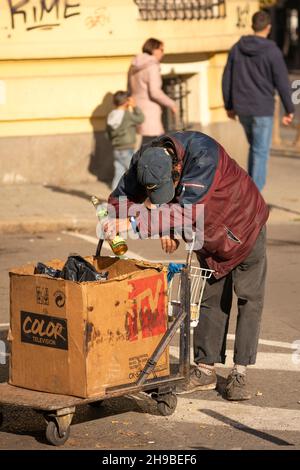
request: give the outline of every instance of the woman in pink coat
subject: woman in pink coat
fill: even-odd
[[[142,144],[146,143],[165,132],[161,121],[162,110],[161,106],[169,107],[176,114],[176,103],[162,91],[162,81],[159,64],[163,56],[164,50],[163,43],[155,38],[150,38],[143,44],[142,53],[137,55],[133,60],[128,73],[128,87],[130,94],[134,97],[136,104],[142,111],[145,117],[144,122],[138,127],[138,131],[142,136]]]

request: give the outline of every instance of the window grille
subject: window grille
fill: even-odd
[[[187,130],[191,127],[189,123],[188,102],[188,96],[190,92],[188,88],[188,82],[186,77],[173,74],[168,76],[163,77],[163,89],[167,95],[175,101],[178,109],[178,114],[175,119],[174,115],[169,108],[164,107],[162,116],[164,128],[166,132],[174,131],[179,130]]]
[[[156,21],[161,20],[205,20],[222,18],[226,18],[226,0],[134,0],[139,10],[140,18],[145,21],[152,20]]]

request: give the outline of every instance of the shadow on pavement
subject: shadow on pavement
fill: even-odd
[[[267,242],[268,245],[273,246],[300,246],[300,241],[285,240],[273,239],[268,239]]]
[[[107,92],[103,98],[101,103],[99,103],[93,111],[90,117],[90,122],[93,128],[94,141],[94,145],[90,156],[90,160],[88,169],[90,173],[96,176],[99,181],[102,181],[110,185],[112,181],[114,173],[113,156],[113,149],[105,129],[103,129],[103,123],[104,119],[113,108],[113,96],[112,92]]]
[[[92,194],[88,193],[84,191],[72,189],[69,189],[57,186],[51,185],[45,185],[46,188],[58,193],[67,194],[74,196],[90,201],[91,199]],[[105,202],[105,200],[101,200],[100,198],[100,202]]]
[[[257,430],[247,426],[237,421],[227,417],[215,411],[208,409],[200,409],[201,412],[217,420],[238,430],[254,436],[272,443],[279,446],[295,446],[292,444],[268,433]]]
[[[291,213],[298,215],[300,215],[300,211],[298,211],[281,206],[279,206],[275,204],[268,204],[269,209],[271,212],[274,208],[275,209]]]

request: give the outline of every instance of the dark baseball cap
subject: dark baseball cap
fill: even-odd
[[[137,165],[137,178],[139,183],[146,188],[149,198],[153,204],[161,204],[170,202],[173,199],[175,192],[172,176],[172,158],[164,148],[160,147],[149,147],[143,151]]]

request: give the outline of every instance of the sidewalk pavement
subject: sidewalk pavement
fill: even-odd
[[[69,186],[38,185],[32,184],[0,185],[0,233],[11,233],[26,232],[30,233],[43,232],[53,232],[63,230],[80,230],[95,229],[97,221],[95,211],[90,199],[91,195],[96,194],[101,200],[106,201],[110,191],[109,187],[105,184],[100,182],[85,183]]]
[[[95,211],[90,201],[90,196],[94,194],[106,202],[110,189],[106,184],[98,182],[63,186],[19,184],[15,185],[0,185],[0,233],[10,233],[27,232],[31,233],[67,230],[76,230],[80,231],[95,229],[96,223]],[[269,223],[298,223],[300,232],[300,154],[299,157],[271,156],[269,164],[269,171],[266,187],[263,191],[263,195],[271,210],[269,219]],[[245,167],[245,162],[238,162]]]

